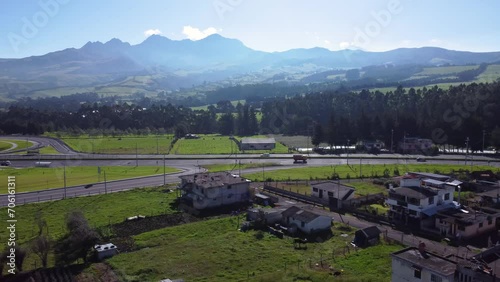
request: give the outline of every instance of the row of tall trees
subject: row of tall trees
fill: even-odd
[[[492,83],[485,83],[454,86],[444,89],[438,87],[415,89],[411,88],[407,90],[401,87],[387,93],[365,90],[354,92],[345,90],[327,91],[296,95],[292,97],[278,97],[257,102],[251,102],[234,106],[227,101],[222,101],[203,110],[195,110],[181,106],[168,105],[153,105],[147,108],[128,104],[102,105],[97,103],[81,105],[76,111],[50,110],[42,110],[13,105],[5,112],[0,112],[0,133],[9,134],[40,134],[47,131],[90,132],[101,133],[112,132],[168,132],[180,135],[187,133],[220,133],[225,135],[280,134],[314,136],[314,143],[325,142],[331,144],[345,145],[349,141],[353,144],[356,140],[379,139],[388,144],[392,141],[400,140],[405,136],[417,136],[431,139],[438,144],[450,144],[463,148],[466,137],[471,139],[469,145],[475,150],[483,148],[483,136],[485,145],[500,146],[500,110],[500,81]],[[261,107],[259,112],[257,106]]]

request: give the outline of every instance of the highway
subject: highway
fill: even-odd
[[[72,197],[84,196],[128,190],[139,187],[147,187],[179,182],[179,176],[198,172],[202,170],[200,166],[211,164],[234,164],[234,173],[239,173],[238,164],[253,163],[273,163],[277,166],[241,170],[241,174],[248,173],[293,168],[303,166],[320,166],[349,164],[356,167],[369,164],[407,164],[416,163],[416,156],[391,154],[379,155],[360,154],[338,155],[323,155],[311,154],[307,164],[294,164],[290,154],[271,155],[271,157],[262,158],[260,154],[230,155],[169,155],[165,156],[161,155],[103,155],[85,154],[74,152],[62,142],[54,138],[38,137],[9,136],[0,138],[23,140],[27,139],[37,144],[35,146],[50,145],[60,152],[60,155],[50,155],[28,156],[13,154],[0,154],[0,160],[10,160],[12,167],[18,168],[33,167],[36,161],[46,161],[51,162],[51,167],[58,168],[65,166],[163,166],[179,168],[183,172],[164,175],[160,175],[106,182],[106,188],[104,183],[95,183],[91,188],[86,188],[82,185],[63,188],[61,187],[39,191],[16,194],[16,200],[18,204],[53,200]],[[427,163],[444,164],[465,164],[464,155],[444,155],[446,156],[427,157]],[[477,157],[472,165],[491,165],[499,168],[500,164],[497,159],[489,157]],[[8,202],[7,195],[7,190],[0,191],[0,206],[6,206]],[[469,159],[467,165],[472,164]]]

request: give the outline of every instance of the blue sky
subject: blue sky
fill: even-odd
[[[115,37],[132,44],[139,44],[151,34],[160,34],[172,39],[188,39],[196,40],[215,32],[227,37],[239,39],[250,48],[266,51],[281,51],[297,48],[323,47],[333,50],[348,48],[360,48],[371,51],[384,51],[404,47],[436,46],[457,50],[482,51],[500,51],[500,17],[496,16],[500,8],[500,1],[490,0],[481,1],[451,0],[432,1],[428,0],[324,0],[310,1],[288,0],[133,0],[5,0],[0,2],[0,58],[15,58],[37,55],[72,47],[79,48],[89,41],[105,42]]]

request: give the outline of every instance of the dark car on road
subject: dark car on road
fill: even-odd
[[[8,160],[4,160],[6,161],[0,161],[0,166],[10,166],[11,164],[12,163]]]

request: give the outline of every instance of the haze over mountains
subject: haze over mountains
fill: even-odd
[[[479,53],[455,51],[432,47],[399,49],[383,52],[369,52],[358,50],[331,51],[323,48],[301,49],[270,53],[249,49],[240,40],[226,38],[215,34],[198,41],[184,40],[176,41],[157,35],[150,36],[143,42],[137,45],[131,45],[118,39],[113,39],[105,43],[97,42],[89,42],[79,49],[71,48],[42,55],[18,59],[0,59],[0,95],[7,96],[29,95],[33,91],[63,87],[102,86],[119,82],[130,76],[150,76],[152,81],[151,89],[175,90],[181,87],[189,87],[201,83],[226,79],[232,76],[255,73],[269,70],[313,72],[344,68],[357,68],[366,66],[387,64],[398,65],[414,64],[419,65],[440,65],[445,64],[458,65],[500,62],[500,52]]]

